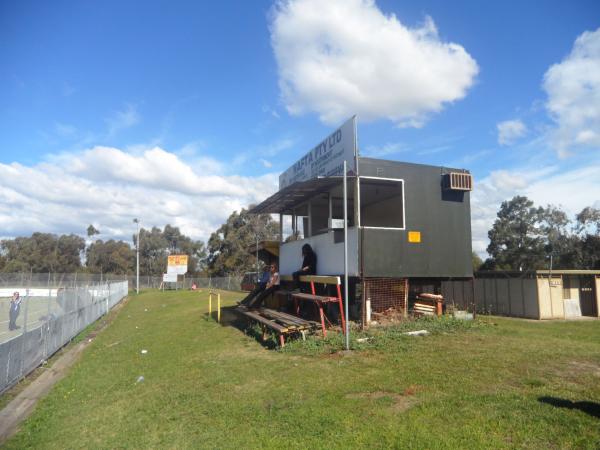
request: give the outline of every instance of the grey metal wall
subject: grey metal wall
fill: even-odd
[[[537,319],[541,318],[538,300],[537,282],[536,278],[478,278],[473,281],[458,281],[442,281],[442,292],[446,304],[451,304],[468,309],[467,305],[475,305],[478,313]]]
[[[365,277],[431,277],[468,278],[472,277],[471,225],[470,220],[470,192],[446,191],[442,189],[442,175],[455,169],[366,158],[359,158],[360,175],[404,179],[405,213],[405,230],[363,229],[358,251],[362,250],[363,272]],[[421,243],[408,243],[408,231],[419,231],[421,235]]]

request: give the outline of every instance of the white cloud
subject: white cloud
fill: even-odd
[[[565,156],[574,151],[587,148],[600,149],[600,28],[592,32],[585,32],[577,38],[570,54],[561,62],[550,67],[544,75],[543,87],[549,97],[545,106],[557,126],[551,135],[552,144],[560,156]]]
[[[261,158],[260,161],[265,168],[270,168],[274,165],[269,161]]]
[[[429,114],[440,111],[446,104],[463,98],[473,83],[479,66],[461,45],[441,40],[433,20],[428,16],[422,25],[411,28],[400,22],[395,15],[385,15],[372,0],[280,0],[274,6],[270,30],[272,46],[278,66],[279,84],[283,101],[289,113],[295,115],[315,111],[324,123],[334,125],[356,113],[363,120],[388,119],[401,126],[422,126]]]
[[[600,171],[600,160],[590,162],[582,167],[576,167],[565,170],[561,165],[554,165],[542,166],[536,169],[525,167],[513,170],[501,170],[495,171],[480,181],[476,181],[471,201],[473,249],[484,256],[485,250],[489,242],[487,234],[495,219],[501,203],[506,200],[510,200],[516,195],[525,195],[538,206],[545,206],[549,204],[558,205],[572,217],[586,206],[592,206],[600,203],[600,179],[597,175]]]
[[[233,211],[261,201],[277,189],[277,176],[273,174],[255,177],[207,175],[201,161],[187,164],[172,153],[157,147],[134,153],[129,153],[116,148],[95,147],[78,153],[64,153],[37,165],[28,166],[17,163],[0,164],[0,228],[5,236],[27,235],[35,231],[84,234],[86,226],[93,222],[102,232],[103,238],[120,238],[129,240],[133,231],[132,217],[140,217],[145,227],[162,226],[168,223],[179,226],[183,232],[195,238],[206,239]]]
[[[70,137],[74,136],[77,132],[77,128],[72,125],[58,122],[55,122],[54,127],[56,134],[61,137]]]
[[[402,143],[396,142],[393,143],[387,143],[382,146],[367,146],[363,153],[363,156],[371,157],[376,158],[380,158],[394,154],[400,153],[407,150]]]
[[[524,123],[520,120],[507,120],[497,124],[498,138],[498,143],[501,145],[511,145],[519,139],[527,134],[527,128]]]
[[[121,130],[129,128],[139,123],[140,121],[140,117],[135,106],[131,104],[126,104],[124,109],[113,113],[113,115],[105,119],[108,129],[108,136],[111,137]]]

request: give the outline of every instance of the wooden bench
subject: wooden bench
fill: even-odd
[[[341,281],[339,276],[328,276],[306,275],[299,278],[301,282],[309,283],[311,288],[311,294],[290,292],[286,295],[290,295],[294,303],[296,314],[299,314],[299,302],[306,301],[313,303],[318,307],[323,335],[325,338],[327,334],[325,323],[325,316],[323,308],[323,304],[328,303],[338,303],[339,307],[343,333],[345,334],[346,330],[346,319],[344,315],[344,310],[343,301],[341,293]],[[335,285],[337,296],[328,296],[316,295],[315,284],[331,285]],[[292,275],[282,275],[280,279],[283,281],[293,281]]]
[[[438,316],[438,317],[442,315],[443,296],[434,294],[425,293],[417,294],[417,300],[414,305],[413,310],[413,314],[418,316],[425,315]]]
[[[304,338],[306,332],[315,328],[318,324],[313,321],[308,321],[303,319],[283,312],[277,311],[267,308],[249,309],[244,306],[238,306],[237,311],[252,321],[256,322],[260,325],[263,332],[263,340],[265,340],[266,334],[266,328],[274,331],[278,336],[279,343],[282,348],[285,344],[285,337],[291,334],[300,333]]]

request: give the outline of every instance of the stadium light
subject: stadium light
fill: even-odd
[[[135,219],[134,217],[133,222],[137,224],[137,229],[136,250],[136,294],[139,294],[139,250],[140,242],[139,243],[140,236],[140,232],[139,221],[136,217]]]

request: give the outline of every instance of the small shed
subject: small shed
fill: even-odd
[[[443,283],[443,292],[448,302],[460,305],[471,303],[474,299],[478,312],[483,313],[535,319],[566,319],[584,317],[600,317],[600,270],[538,270],[529,272],[507,271],[487,271],[477,272],[472,286],[460,281],[448,281]]]

